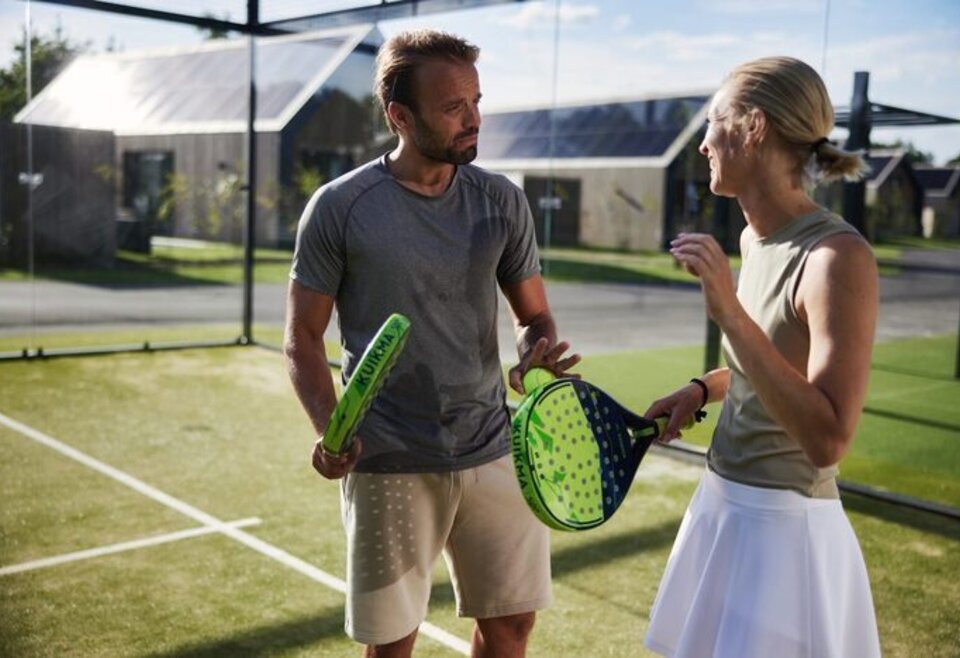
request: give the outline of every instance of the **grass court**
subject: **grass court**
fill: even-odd
[[[342,633],[344,542],[339,519],[338,486],[316,476],[309,465],[311,430],[293,395],[280,354],[258,346],[0,362],[0,648],[3,656],[154,656],[158,657],[355,656],[360,650]],[[641,645],[650,606],[672,542],[701,468],[657,454],[648,457],[623,507],[608,524],[582,534],[553,533],[554,607],[539,616],[529,653],[531,657],[647,656]],[[866,413],[852,452],[841,466],[843,478],[947,504],[960,506],[960,383],[949,377],[951,336],[877,346]],[[887,656],[957,656],[960,645],[960,594],[955,575],[960,569],[960,521],[903,509],[849,494],[844,501],[865,553],[875,598],[883,650]],[[637,410],[701,369],[701,349],[685,348],[587,358],[580,371]],[[422,629],[417,656],[460,656],[472,624],[455,616],[453,597],[443,566],[437,567],[427,635]],[[712,407],[709,421],[686,437],[705,445],[718,409]],[[668,371],[672,378],[640,376]]]

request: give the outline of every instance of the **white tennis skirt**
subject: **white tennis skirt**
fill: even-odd
[[[689,505],[673,547],[652,611],[645,645],[662,655],[679,658],[874,658],[881,654],[868,576],[860,547],[839,500],[813,499],[792,491],[753,487],[729,481],[707,470]]]

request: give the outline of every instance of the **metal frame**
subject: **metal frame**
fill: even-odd
[[[249,110],[247,123],[248,153],[247,211],[248,219],[245,233],[244,272],[243,334],[233,341],[197,342],[160,344],[145,343],[136,345],[81,349],[39,350],[17,354],[0,354],[1,360],[109,354],[119,352],[164,350],[256,344],[252,335],[253,254],[255,235],[255,175],[256,135],[254,127],[256,89],[253,62],[254,37],[277,35],[329,27],[399,18],[525,1],[521,0],[386,0],[355,8],[264,23],[259,22],[260,0],[247,0],[247,21],[243,23],[132,6],[119,3],[96,0],[28,0],[39,2],[191,25],[196,27],[237,32],[250,37]],[[889,504],[943,516],[960,520],[960,510],[947,506],[902,495],[880,491],[868,486],[839,481],[841,491],[868,497]],[[957,124],[960,120],[916,112],[879,104],[863,102],[860,109],[869,122],[872,111],[881,110],[878,117],[872,125],[914,125]],[[702,463],[705,454],[699,449],[688,445],[664,445],[662,450],[665,454]],[[847,125],[863,120],[848,110],[838,108],[837,123]],[[957,371],[960,376],[960,348],[958,348]],[[866,101],[866,80],[864,80],[862,101]]]
[[[381,0],[356,7],[265,22],[259,20],[260,0],[249,0],[247,4],[247,20],[243,23],[211,17],[173,12],[99,0],[30,0],[32,1],[106,12],[121,15],[185,24],[203,28],[237,32],[244,35],[267,36],[361,23],[373,23],[384,20],[403,18],[503,4],[513,4],[525,2],[525,0]]]
[[[254,34],[260,36],[266,36],[287,33],[260,24],[255,20],[250,22],[249,5],[253,4],[259,6],[259,0],[254,0],[248,4],[248,19],[246,23],[241,23],[209,17],[199,16],[146,8],[119,3],[96,0],[28,0],[34,2],[39,2],[99,11],[120,15],[137,17],[190,25],[200,28],[231,31],[247,34]]]
[[[249,37],[248,112],[246,126],[247,160],[246,164],[247,180],[243,190],[247,193],[246,213],[247,219],[244,234],[244,254],[242,332],[235,344],[255,344],[252,329],[253,307],[253,276],[256,227],[256,158],[257,154],[255,122],[256,108],[256,77],[254,69],[255,37],[281,35],[318,29],[467,9],[503,4],[526,2],[522,0],[382,0],[351,8],[331,12],[308,15],[264,23],[260,22],[260,0],[247,0],[247,20],[242,23],[205,16],[198,16],[98,0],[20,0],[24,2],[39,2],[194,26],[200,28],[236,32]],[[38,354],[24,352],[21,358],[45,355],[41,348]]]

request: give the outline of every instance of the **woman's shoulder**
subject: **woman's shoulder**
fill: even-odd
[[[825,279],[836,281],[859,282],[865,278],[876,279],[878,275],[876,260],[873,250],[865,238],[855,230],[834,232],[824,237],[811,247],[807,260],[806,271],[813,273],[820,272]]]
[[[811,252],[840,250],[845,254],[868,254],[873,258],[873,251],[868,241],[856,228],[842,217],[826,209],[821,209],[819,216],[820,221],[816,225],[810,246]]]

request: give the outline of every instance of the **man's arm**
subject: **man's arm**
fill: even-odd
[[[557,342],[556,325],[548,305],[542,277],[538,274],[517,282],[503,285],[502,289],[512,310],[517,340],[519,363],[510,370],[509,377],[510,386],[519,393],[524,393],[521,376],[532,367],[544,367],[551,370],[559,376],[580,361],[580,356],[575,354],[565,358],[560,358],[569,347],[567,342]]]
[[[284,348],[289,376],[299,399],[318,437],[324,433],[337,401],[332,375],[327,359],[323,337],[333,311],[334,298],[312,290],[292,280],[288,292],[287,315],[284,339]],[[353,467],[359,455],[359,441],[354,444],[354,448],[344,456],[332,455],[323,450],[319,439],[314,446],[312,458],[314,468],[323,476],[332,479],[342,477]]]

